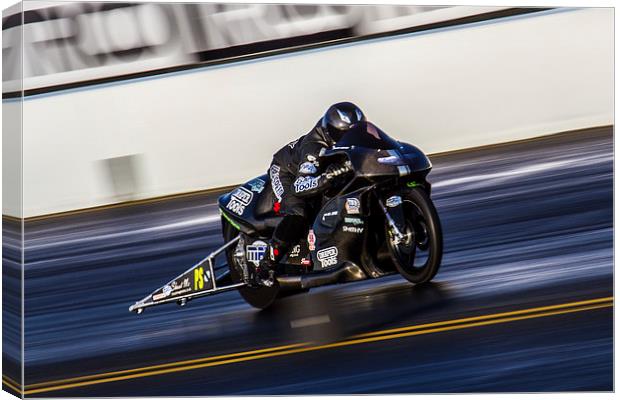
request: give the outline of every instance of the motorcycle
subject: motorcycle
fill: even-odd
[[[348,132],[333,146],[321,152],[318,160],[320,166],[339,165],[349,172],[336,178],[341,182],[324,192],[321,199],[317,201],[314,221],[307,229],[307,236],[295,245],[276,268],[274,283],[270,286],[256,284],[253,276],[267,249],[267,243],[281,218],[275,205],[276,199],[269,176],[265,174],[255,178],[219,198],[219,206],[222,218],[222,228],[225,244],[200,262],[162,287],[131,306],[129,310],[140,313],[147,307],[172,302],[185,305],[188,300],[236,289],[247,303],[254,307],[262,309],[269,307],[279,298],[325,285],[378,278],[398,273],[414,284],[431,281],[439,270],[443,251],[443,241],[440,221],[431,197],[431,184],[425,179],[433,166],[428,158],[417,146],[397,141],[376,127],[370,132]],[[215,277],[215,258],[224,254],[228,267],[227,272]]]

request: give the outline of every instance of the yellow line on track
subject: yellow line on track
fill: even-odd
[[[96,374],[58,380],[50,381],[34,384],[26,385],[27,389],[56,384],[65,383],[96,378],[100,378],[109,376],[163,368],[217,360],[223,359],[277,351],[303,346],[309,343],[300,343],[296,344],[288,345],[254,350],[236,353],[226,354],[201,358],[174,362],[143,367],[116,371]]]
[[[430,324],[417,325],[361,335],[342,341],[323,345],[307,346],[303,343],[245,352],[184,361],[134,369],[100,374],[98,379],[92,379],[95,375],[73,378],[67,380],[45,382],[27,386],[33,388],[23,391],[26,395],[119,381],[172,373],[248,361],[334,348],[427,334],[510,322],[597,309],[613,307],[613,297],[602,298],[515,311],[434,323]],[[125,375],[111,376],[123,373]],[[447,324],[451,326],[438,326]]]
[[[20,394],[23,394],[22,390],[8,381],[7,379],[3,377],[2,381],[3,383],[14,391]]]
[[[438,326],[442,326],[475,321],[492,319],[509,316],[526,314],[536,312],[586,305],[613,301],[613,297],[607,297],[603,298],[600,298],[582,301],[533,308],[485,315],[445,321],[397,328],[367,333],[353,336],[352,338],[357,338],[388,334],[393,333],[420,329]]]
[[[8,376],[3,374],[2,377],[3,379],[9,381],[7,382],[11,383],[16,386],[21,386],[21,384],[19,383],[14,379]]]

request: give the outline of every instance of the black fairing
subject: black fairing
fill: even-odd
[[[271,188],[271,183],[269,177],[265,174],[251,180],[234,190],[219,197],[218,201],[221,212],[236,223],[245,234],[252,235],[256,235],[261,238],[266,238],[270,237],[273,230],[281,219],[274,211],[273,208],[275,197]]]
[[[368,213],[369,209],[365,204],[365,195],[369,189],[363,188],[343,196],[339,196],[332,198],[325,203],[315,220],[313,230],[316,240],[315,250],[311,252],[313,263],[313,270],[318,271],[338,267],[342,262],[347,261],[359,266],[363,266],[362,257],[362,246],[368,227]]]
[[[398,142],[372,124],[368,123],[347,132],[334,147],[326,150],[321,158],[322,165],[327,165],[333,162],[340,162],[347,159],[351,162],[357,178],[364,178],[372,182],[378,182],[393,177],[408,182],[413,180],[430,190],[430,186],[425,179],[426,175],[430,172],[432,165],[428,157],[417,147],[407,143]]]

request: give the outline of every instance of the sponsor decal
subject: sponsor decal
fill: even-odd
[[[233,197],[239,200],[242,204],[246,206],[249,205],[253,198],[253,193],[250,191],[243,187],[239,187],[232,193],[232,197]]]
[[[312,264],[310,259],[304,258],[301,261],[301,265],[306,266],[310,266]]]
[[[176,296],[191,291],[190,277],[184,277],[184,278],[174,281],[164,286],[161,290],[161,292],[153,295],[153,300],[156,301],[166,298],[170,296]]]
[[[190,286],[189,278],[184,278],[182,282],[181,283],[175,282],[173,283],[173,287],[176,291],[176,289],[185,288]]]
[[[301,251],[301,245],[299,244],[295,245],[289,254],[289,257],[294,258],[299,256]]]
[[[342,228],[343,233],[344,232],[360,234],[363,233],[364,229],[363,227],[357,227],[344,225]]]
[[[345,217],[344,222],[348,224],[359,225],[363,225],[364,223],[362,219],[354,217]]]
[[[210,278],[210,273],[209,269],[206,270],[202,267],[198,267],[194,269],[194,290],[201,290],[205,287],[205,282],[209,282]]]
[[[313,189],[317,187],[318,187],[318,177],[313,177],[308,176],[304,177],[298,177],[294,183],[294,188],[296,193],[299,193]]]
[[[387,199],[386,202],[387,207],[396,207],[402,204],[402,199],[401,197],[396,195],[397,196],[392,196]]]
[[[246,255],[247,261],[253,263],[257,267],[264,256],[267,249],[267,243],[263,241],[255,241],[251,244],[246,246]]]
[[[160,294],[154,294],[152,297],[153,301],[158,301],[166,297],[168,297],[162,293],[158,293]]]
[[[181,295],[191,291],[192,290],[189,286],[188,288],[181,289],[173,292],[172,295],[175,296]],[[210,274],[209,271],[208,274]]]
[[[294,148],[297,143],[298,143],[299,139],[293,141],[289,143],[288,142],[288,146],[292,149]]]
[[[240,201],[235,198],[231,198],[229,202],[226,206],[227,209],[240,216],[244,213],[245,209],[245,205],[243,205]]]
[[[376,160],[381,164],[390,165],[399,165],[403,163],[403,161],[399,156],[395,155],[390,155],[392,156],[380,157]]]
[[[316,241],[316,237],[313,230],[309,230],[307,238],[308,246],[308,247],[310,251],[314,251],[316,247],[315,248]]]
[[[236,214],[241,216],[244,212],[247,205],[249,205],[253,197],[253,193],[250,191],[242,187],[235,190],[232,194],[229,202],[225,207],[230,210]]]
[[[249,182],[249,186],[250,186],[252,192],[262,193],[264,189],[265,183],[266,182],[259,178],[257,178]]]
[[[272,189],[278,201],[281,202],[283,193],[284,193],[284,189],[279,176],[280,168],[279,166],[274,164],[270,168],[269,172],[272,185]]]
[[[328,212],[323,214],[322,217],[322,221],[325,222],[326,217],[338,216],[338,211],[331,211],[333,212]]]
[[[317,258],[321,263],[322,268],[326,268],[337,264],[338,249],[334,246],[328,248],[322,249],[317,252]]]
[[[317,173],[318,171],[317,167],[311,162],[305,162],[300,165],[299,169],[299,173],[305,175],[312,175]]]
[[[360,203],[359,199],[355,198],[347,198],[346,201],[345,208],[348,214],[360,214]]]

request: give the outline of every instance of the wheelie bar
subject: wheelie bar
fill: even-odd
[[[167,303],[176,302],[182,306],[192,299],[212,295],[223,292],[233,290],[246,285],[245,283],[235,283],[224,286],[218,286],[218,282],[223,280],[228,276],[228,271],[224,273],[219,277],[215,277],[214,264],[216,257],[235,244],[239,241],[240,237],[239,235],[210,254],[185,272],[141,300],[135,303],[129,307],[129,311],[141,314],[145,308]]]

